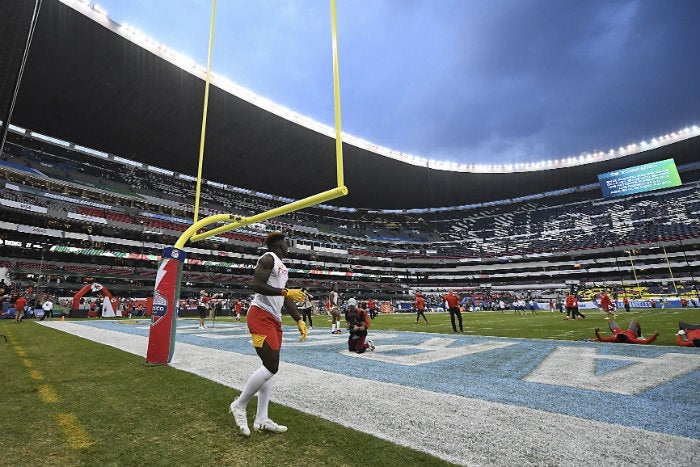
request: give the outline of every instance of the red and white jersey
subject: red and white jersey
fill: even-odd
[[[254,305],[272,314],[278,321],[282,320],[281,310],[284,303],[284,298],[282,295],[276,296],[269,296],[256,293],[250,305]],[[258,263],[266,255],[271,255],[274,260],[274,264],[267,282],[267,284],[273,287],[282,289],[286,286],[288,279],[288,270],[279,257],[272,252],[267,252],[258,259]]]

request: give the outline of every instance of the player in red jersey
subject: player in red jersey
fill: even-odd
[[[373,298],[370,298],[367,303],[370,319],[374,319],[377,315],[378,314],[375,301]]]
[[[677,334],[676,341],[678,346],[689,346],[700,347],[700,325],[695,325],[687,323],[681,321],[679,324],[680,331]]]
[[[16,323],[21,323],[24,317],[25,309],[27,305],[27,301],[22,295],[18,295],[16,299],[14,304],[15,320]]]
[[[613,311],[613,306],[611,300],[605,291],[604,291],[600,301],[600,306],[606,314],[605,320],[606,319],[617,318],[617,315]]]
[[[358,301],[354,298],[348,299],[345,316],[346,326],[349,332],[348,343],[348,348],[350,352],[363,353],[367,350],[374,351],[375,347],[372,340],[366,340],[370,323],[370,319],[367,312],[364,307],[364,304],[358,307]]]
[[[428,324],[428,321],[425,315],[425,301],[422,296],[421,292],[417,292],[416,297],[415,306],[417,314],[415,323],[418,323],[421,316],[422,316],[426,324]]]
[[[235,319],[236,321],[240,321],[241,314],[242,310],[242,302],[240,298],[238,298],[235,303]]]
[[[451,288],[444,297],[445,303],[450,315],[451,324],[453,329],[453,332],[457,332],[455,320],[455,315],[458,319],[459,325],[459,331],[463,332],[462,316],[459,308],[460,298]]]
[[[657,330],[650,338],[643,338],[641,328],[637,320],[632,320],[627,330],[623,331],[615,321],[609,320],[609,326],[613,335],[610,337],[604,338],[600,336],[598,327],[595,328],[596,339],[602,342],[614,342],[640,344],[648,344],[654,341],[659,335]]]

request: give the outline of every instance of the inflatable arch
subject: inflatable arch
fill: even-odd
[[[98,283],[90,283],[92,284],[87,284],[74,295],[73,300],[72,309],[77,311],[80,307],[80,300],[83,296],[89,292],[102,292],[112,305],[112,309],[116,311],[118,303],[118,298],[113,296],[109,290],[105,287]]]

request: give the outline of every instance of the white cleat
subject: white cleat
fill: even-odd
[[[253,431],[259,431],[263,430],[275,433],[282,433],[287,431],[287,427],[283,425],[280,425],[269,419],[261,421],[255,421],[253,427]]]
[[[236,424],[240,430],[241,434],[245,436],[250,436],[250,430],[247,423],[247,417],[245,409],[238,408],[235,404],[237,399],[230,404],[230,411],[233,415]]]
[[[369,346],[369,350],[371,351],[373,351],[375,350],[375,346],[372,340],[368,340],[367,342]]]

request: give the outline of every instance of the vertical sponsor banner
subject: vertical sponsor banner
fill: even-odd
[[[176,316],[179,299],[182,268],[186,255],[184,251],[173,247],[169,247],[164,249],[156,277],[153,299],[148,347],[146,360],[150,363],[165,364],[171,361],[174,350],[176,327]]]

